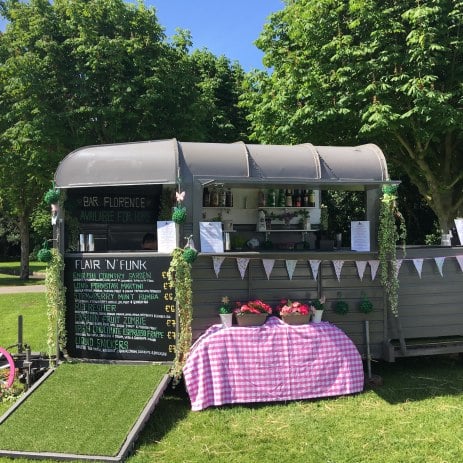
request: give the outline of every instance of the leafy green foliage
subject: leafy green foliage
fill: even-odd
[[[153,9],[145,7],[142,2],[125,2],[121,0],[58,0],[54,1],[32,0],[28,2],[10,1],[0,3],[0,13],[9,21],[5,32],[0,35],[0,197],[7,201],[12,215],[18,217],[22,247],[23,277],[28,278],[29,234],[30,216],[40,203],[59,162],[66,154],[79,147],[87,145],[157,139],[176,138],[187,141],[237,141],[245,128],[244,109],[238,108],[237,103],[244,74],[239,65],[230,63],[225,57],[217,58],[205,51],[190,54],[191,40],[188,32],[180,31],[170,41],[166,37]]]
[[[191,274],[191,265],[184,257],[184,249],[177,248],[173,250],[171,262],[168,271],[168,280],[171,286],[175,291],[175,299],[178,312],[178,320],[179,326],[178,335],[176,343],[176,353],[173,366],[170,373],[176,383],[180,380],[182,373],[182,369],[185,362],[192,343],[192,330],[191,325],[192,321],[193,307],[192,279]]]
[[[65,297],[65,288],[63,282],[64,261],[58,250],[55,248],[51,250],[52,256],[46,271],[46,277],[45,279],[46,291],[48,326],[47,335],[48,333],[47,341],[50,359],[55,352],[57,342],[61,350],[65,352],[67,337],[65,323],[66,302]]]
[[[267,143],[284,143],[347,144],[374,141],[384,149],[389,162],[408,175],[437,216],[441,229],[447,230],[463,204],[461,192],[463,185],[463,114],[461,110],[463,70],[463,2],[442,0],[428,2],[385,0],[295,0],[287,3],[283,10],[273,14],[256,44],[265,52],[264,63],[272,69],[272,73],[256,72],[248,76],[242,104],[250,111],[249,121],[252,128],[252,139]]]
[[[334,311],[339,314],[344,315],[349,311],[349,306],[347,302],[343,300],[337,300],[334,306]]]

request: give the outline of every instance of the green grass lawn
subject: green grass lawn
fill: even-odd
[[[34,284],[44,284],[44,278],[37,278],[33,277],[26,281],[19,279],[20,263],[16,261],[11,262],[0,262],[0,286],[22,286]],[[47,264],[42,262],[37,262],[33,261],[29,263],[30,268],[30,272],[34,274],[44,274],[46,270]]]
[[[7,347],[17,343],[17,326],[18,315],[23,315],[23,343],[29,344],[34,352],[47,352],[47,322],[45,293],[20,293],[16,294],[0,294],[0,346]]]

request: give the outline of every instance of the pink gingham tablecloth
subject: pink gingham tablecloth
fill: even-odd
[[[237,403],[283,401],[352,394],[363,390],[364,378],[362,359],[356,347],[343,331],[331,324],[326,322],[296,326],[287,325],[275,317],[269,317],[264,325],[257,327],[238,327],[222,328],[222,325],[213,325],[193,345],[183,370],[186,386],[191,400],[192,410],[197,411],[212,406]]]

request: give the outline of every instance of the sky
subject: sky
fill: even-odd
[[[263,69],[262,61],[263,53],[254,45],[254,41],[258,38],[270,14],[282,9],[284,5],[282,0],[152,0],[144,2],[147,5],[155,7],[159,22],[166,30],[166,35],[170,37],[174,34],[177,27],[190,30],[192,36],[193,48],[206,48],[217,56],[224,55],[232,61],[239,61],[244,70],[248,71],[254,68]]]
[[[145,0],[145,5],[154,7],[157,12],[158,21],[165,29],[166,36],[171,37],[175,32],[176,28],[188,29],[192,36],[193,48],[206,48],[217,56],[224,55],[232,61],[238,61],[246,72],[254,68],[260,69],[264,68],[262,61],[263,53],[254,45],[254,41],[258,38],[270,14],[282,9],[284,5],[283,0]],[[0,30],[4,30],[5,24],[0,17]]]

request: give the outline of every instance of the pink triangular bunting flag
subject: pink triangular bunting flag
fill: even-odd
[[[244,278],[248,264],[250,259],[248,258],[237,258],[237,265],[242,279],[244,279]]]
[[[225,257],[215,256],[212,257],[213,261],[213,265],[215,273],[217,278],[219,277],[220,270]]]
[[[443,266],[445,259],[445,257],[435,257],[434,259],[439,271],[439,272],[443,278]]]
[[[316,280],[318,276],[319,267],[321,262],[321,260],[309,260],[309,264],[311,268],[313,279]]]
[[[270,276],[274,266],[275,260],[276,259],[262,259],[262,261],[266,274],[268,281],[270,278]]]
[[[286,260],[286,267],[288,274],[290,280],[292,280],[293,275],[295,268],[297,264],[297,260]]]
[[[420,278],[421,278],[422,272],[422,268],[424,259],[420,258],[414,258],[416,259],[412,259],[415,267],[417,271]]]
[[[343,260],[332,260],[333,264],[338,281],[339,282],[340,280],[341,272],[344,262]]]
[[[379,265],[379,260],[369,260],[368,262],[370,266],[371,272],[371,277],[372,281],[375,279]]]
[[[359,277],[361,280],[362,282],[363,280],[363,278],[366,267],[367,261],[355,261]]]

